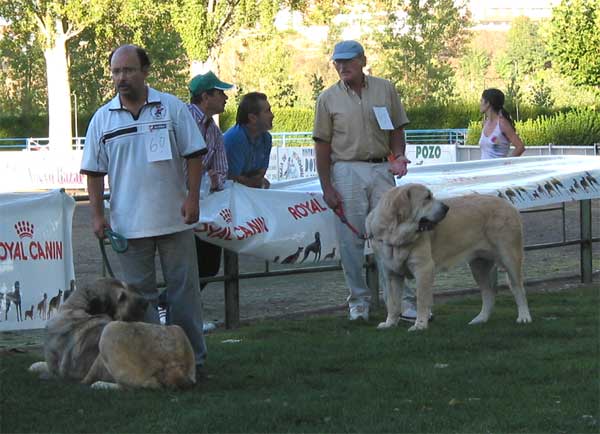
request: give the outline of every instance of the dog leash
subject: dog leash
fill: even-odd
[[[115,252],[120,253],[124,253],[128,248],[128,243],[126,238],[108,228],[104,228],[104,233],[105,237],[110,241],[111,246]],[[99,243],[101,252],[102,253],[103,261],[109,275],[113,278],[115,278],[114,273],[110,265],[105,249],[104,239],[99,239]]]
[[[357,228],[355,227],[349,222],[344,213],[343,208],[341,204],[340,204],[334,209],[333,210],[336,215],[337,215],[341,222],[347,226],[359,239],[367,239],[365,235],[361,235]]]

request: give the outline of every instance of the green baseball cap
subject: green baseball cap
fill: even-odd
[[[220,81],[216,75],[211,71],[204,74],[196,75],[190,82],[188,86],[191,95],[199,95],[201,92],[213,89],[226,90],[231,89],[234,85]]]

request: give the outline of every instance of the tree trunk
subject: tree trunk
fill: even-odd
[[[62,30],[61,21],[57,21],[55,31],[55,38],[44,51],[47,74],[48,104],[49,130],[49,137],[50,149],[54,151],[68,151],[72,150],[72,121],[70,93],[70,84],[68,75],[68,71],[66,47],[66,38]]]

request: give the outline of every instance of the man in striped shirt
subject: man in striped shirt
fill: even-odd
[[[214,73],[209,71],[205,74],[195,76],[189,83],[190,101],[188,108],[197,124],[206,143],[208,151],[203,158],[203,168],[208,174],[208,178],[203,176],[202,182],[206,182],[210,179],[210,191],[222,190],[228,174],[228,164],[223,139],[223,135],[219,127],[213,120],[213,116],[224,112],[225,105],[228,98],[224,91],[231,89],[233,85],[220,81]],[[221,248],[195,237],[199,272],[200,277],[210,277],[216,275],[220,267],[221,257]],[[207,283],[200,283],[201,290],[205,287]]]
[[[210,191],[222,190],[228,173],[228,165],[223,140],[223,135],[219,127],[213,120],[213,116],[224,112],[226,102],[228,98],[224,91],[231,89],[233,85],[220,81],[214,73],[209,71],[205,74],[196,75],[189,83],[190,101],[188,108],[203,135],[208,151],[203,158],[203,168],[208,174],[211,181]],[[202,181],[205,182],[206,176]]]

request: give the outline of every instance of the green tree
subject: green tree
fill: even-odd
[[[412,105],[431,101],[446,102],[452,92],[452,84],[453,72],[449,60],[460,53],[467,38],[467,29],[469,18],[465,3],[452,0],[395,0],[388,3],[389,18],[383,31],[378,32],[376,38],[381,46],[381,60],[375,65],[381,74],[393,81],[408,104]]]
[[[457,73],[457,82],[456,86],[460,93],[468,99],[478,96],[485,86],[485,77],[491,62],[489,57],[486,51],[482,49],[470,48],[463,55],[459,61],[459,67]]]
[[[27,39],[27,33],[18,31],[18,26],[8,26],[0,38],[0,94],[4,97],[0,98],[0,114],[25,117],[35,115],[45,108],[47,96],[45,75],[38,72],[44,69],[43,52],[36,40]]]
[[[554,104],[554,99],[552,96],[551,88],[548,86],[543,78],[538,79],[532,87],[531,92],[531,103],[534,105],[546,108],[552,108]]]
[[[559,6],[553,8],[548,41],[548,49],[551,54],[553,64],[561,73],[570,78],[576,85],[583,85],[600,86],[600,0],[562,0]]]
[[[239,64],[235,72],[233,80],[237,86],[248,91],[259,91],[265,93],[270,99],[271,104],[276,107],[290,107],[294,105],[298,98],[296,91],[296,84],[292,75],[291,53],[282,35],[274,34],[267,38],[262,36],[246,40],[248,46],[261,46],[261,55],[257,56],[254,50],[246,50],[238,52]]]
[[[312,91],[312,99],[315,103],[320,94],[324,89],[324,83],[323,79],[320,74],[314,73],[313,73],[310,78],[310,83]]]
[[[73,92],[78,98],[79,110],[90,114],[115,94],[108,68],[108,55],[114,48],[126,43],[133,43],[145,48],[152,63],[152,71],[148,78],[149,84],[163,91],[175,94],[182,98],[187,98],[186,84],[188,76],[189,61],[184,51],[178,34],[171,23],[169,2],[159,2],[152,0],[131,0],[124,2],[117,0],[111,0],[110,7],[97,23],[83,32],[69,44],[70,70]]]
[[[529,75],[544,67],[547,56],[543,41],[539,35],[539,26],[529,18],[522,16],[515,19],[512,23],[507,35],[507,49],[504,55],[507,64],[519,64],[519,74]]]
[[[268,33],[272,32],[272,24],[276,14],[282,6],[287,5],[295,6],[297,2],[284,2],[277,0],[171,0],[172,4],[170,9],[174,27],[179,34],[184,49],[188,57],[192,62],[192,74],[205,70],[217,68],[217,61],[224,39],[241,29],[253,28],[259,23],[259,32]]]
[[[19,30],[19,34],[26,36],[26,40],[34,40],[42,47],[46,68],[50,144],[54,149],[69,150],[71,146],[72,131],[71,112],[71,96],[67,57],[67,42],[98,21],[106,4],[105,0],[3,0],[0,4],[0,15],[8,21],[10,26]]]

